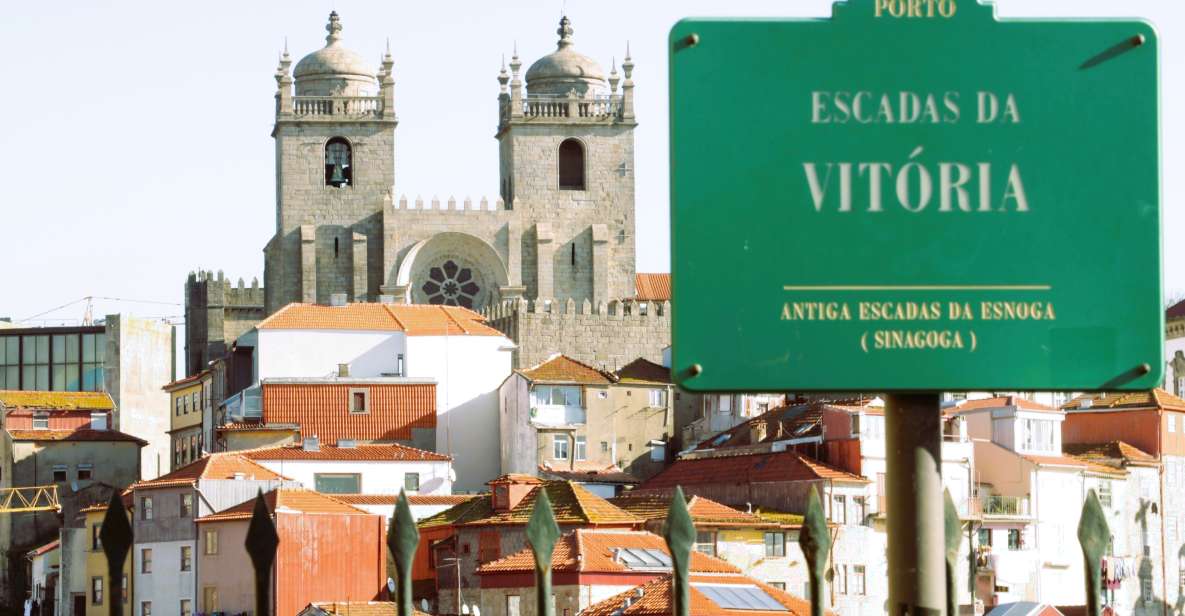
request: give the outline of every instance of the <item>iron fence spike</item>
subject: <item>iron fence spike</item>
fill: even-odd
[[[958,553],[962,542],[962,526],[958,511],[948,488],[944,490],[945,557],[946,565],[947,599],[946,603],[948,616],[958,616],[956,578]]]
[[[401,490],[394,515],[391,517],[387,535],[387,543],[395,563],[397,576],[397,593],[396,597],[399,616],[413,616],[412,575],[413,560],[420,541],[420,535],[405,492]]]
[[[811,616],[823,616],[825,574],[832,540],[817,488],[812,487],[808,495],[807,505],[801,530],[799,536],[799,542],[806,561],[810,588]]]
[[[270,615],[270,582],[271,572],[279,542],[275,526],[263,496],[262,489],[259,489],[255,500],[253,512],[248,528],[244,545],[251,559],[254,570],[256,604],[255,615],[264,616]]]
[[[696,530],[686,503],[686,499],[681,486],[677,486],[673,494],[663,532],[672,562],[672,616],[690,616],[690,592],[689,577],[690,555],[696,536]]]
[[[1094,489],[1089,489],[1083,507],[1077,532],[1084,559],[1087,612],[1088,616],[1100,616],[1101,572],[1102,557],[1110,540],[1110,531],[1101,505]]]
[[[551,560],[555,544],[560,536],[560,530],[556,522],[553,510],[545,486],[537,488],[538,495],[533,506],[532,514],[526,529],[526,535],[534,556],[536,579],[536,597],[537,601],[536,612],[537,616],[554,616],[554,606],[552,598]]]
[[[121,616],[123,603],[122,590],[123,567],[133,542],[133,530],[124,507],[120,491],[117,489],[112,492],[100,531],[99,536],[102,548],[107,560],[109,616]]]

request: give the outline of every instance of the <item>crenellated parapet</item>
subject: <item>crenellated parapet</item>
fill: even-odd
[[[420,196],[416,196],[414,200],[410,200],[406,195],[401,195],[398,200],[393,200],[389,193],[384,200],[384,204],[394,210],[408,211],[463,212],[497,212],[506,210],[506,205],[502,198],[491,200],[484,196],[475,201],[469,197],[459,200],[452,196],[443,201],[435,196],[426,201]]]
[[[255,326],[264,316],[264,290],[257,278],[253,278],[249,286],[241,277],[234,283],[221,271],[196,270],[189,273],[185,287],[185,330],[186,374],[191,375],[205,368],[209,361],[223,357],[237,338]]]

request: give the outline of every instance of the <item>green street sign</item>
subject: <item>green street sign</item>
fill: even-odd
[[[852,0],[835,4],[832,19],[683,20],[670,33],[673,292],[673,371],[684,387],[698,391],[855,391],[1148,389],[1162,381],[1162,335],[1157,34],[1142,21],[996,20],[992,6],[969,0]]]

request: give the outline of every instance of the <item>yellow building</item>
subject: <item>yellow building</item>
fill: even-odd
[[[212,398],[211,394],[212,374],[208,369],[197,374],[165,385],[162,389],[170,394],[170,404],[171,470],[175,470],[201,457],[203,450],[210,448],[204,441],[203,419],[210,418],[204,425],[212,425]]]
[[[86,616],[108,616],[108,604],[112,581],[108,578],[107,559],[100,542],[99,534],[108,505],[96,505],[80,511],[85,517],[88,542],[86,549],[86,577],[87,581]],[[123,578],[121,582],[124,607],[122,613],[131,614],[132,596],[133,591],[131,571],[132,553],[130,549],[124,565]],[[130,504],[128,510],[129,519],[133,518]]]

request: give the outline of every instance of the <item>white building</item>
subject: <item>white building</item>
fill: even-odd
[[[448,306],[342,302],[337,305],[290,304],[269,317],[239,340],[254,348],[253,371],[254,381],[287,377],[323,377],[345,373],[354,378],[381,377],[406,377],[431,380],[436,383],[437,411],[436,452],[452,454],[459,489],[478,490],[500,474],[497,388],[510,373],[513,343],[500,332],[487,325],[479,314],[464,308]]]
[[[374,495],[398,496],[401,491],[411,495],[452,495],[451,460],[447,455],[417,449],[398,444],[319,445],[306,441],[304,445],[259,449],[241,452],[244,456],[281,475],[298,481],[306,487],[325,494],[342,495]]]

